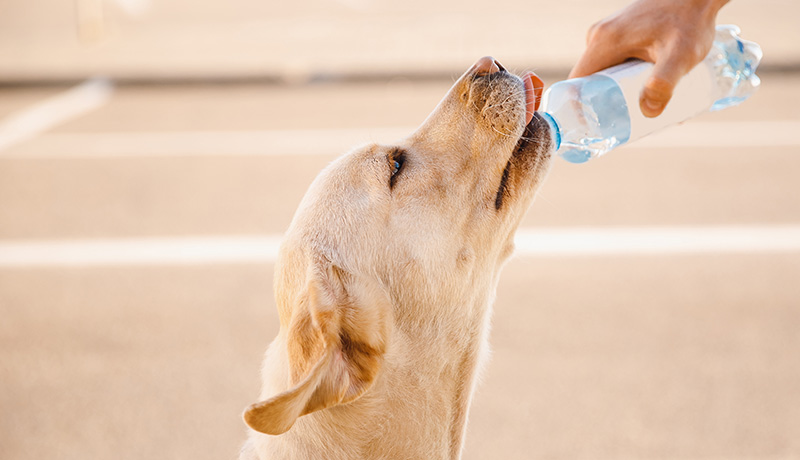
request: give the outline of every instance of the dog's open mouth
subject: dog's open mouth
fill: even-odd
[[[522,77],[524,86],[525,104],[525,127],[504,169],[496,196],[495,203],[495,209],[500,210],[508,190],[510,170],[515,164],[519,164],[523,162],[523,158],[531,147],[535,147],[536,140],[535,136],[536,126],[536,112],[540,102],[543,89],[543,84],[540,78],[531,72],[527,72]]]
[[[468,86],[461,96],[467,107],[477,109],[481,121],[495,139],[496,149],[488,148],[503,159],[493,156],[492,161],[507,161],[499,180],[494,198],[494,206],[498,212],[513,198],[529,196],[526,192],[532,188],[543,167],[547,165],[549,139],[545,120],[536,111],[539,107],[544,85],[541,79],[532,72],[527,72],[518,77],[510,73],[492,57],[487,56],[478,60],[468,72]],[[514,144],[510,142],[513,136],[519,136]]]
[[[530,118],[512,153],[511,157],[505,166],[495,200],[495,207],[497,210],[501,209],[503,202],[508,190],[509,178],[512,167],[525,161],[523,157],[526,155],[529,149],[535,147],[536,140],[535,135],[535,127],[536,121],[533,112]]]

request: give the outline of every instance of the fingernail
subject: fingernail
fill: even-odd
[[[659,115],[663,110],[664,104],[659,101],[655,101],[651,99],[645,98],[642,105],[645,110],[645,115],[653,117]]]

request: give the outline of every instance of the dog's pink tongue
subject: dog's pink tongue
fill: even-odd
[[[530,123],[533,117],[534,112],[539,108],[541,101],[544,85],[543,81],[533,72],[528,71],[522,77],[524,84],[524,88],[526,100],[526,125]]]

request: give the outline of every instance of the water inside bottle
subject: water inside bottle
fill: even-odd
[[[724,63],[715,67],[718,85],[725,84],[724,91],[725,96],[715,101],[709,111],[715,111],[737,105],[749,97],[760,84],[760,79],[754,74],[761,58],[761,52],[757,45],[742,40],[735,36],[727,41],[716,41],[708,58],[714,58],[715,62]]]
[[[638,60],[632,60],[589,76],[556,83],[544,95],[542,107],[555,118],[562,138],[562,145],[558,152],[565,160],[575,163],[582,163],[601,155],[618,146],[641,138],[671,125],[677,124],[708,110],[718,110],[738,104],[753,94],[761,82],[755,73],[763,53],[757,44],[738,38],[739,29],[735,26],[717,25],[715,38],[712,48],[702,63],[696,66],[682,78],[665,110],[656,118],[645,117],[639,107],[639,95],[654,64]]]
[[[631,133],[631,123],[625,98],[617,83],[611,78],[601,75],[587,76],[583,85],[573,84],[569,81],[558,83],[572,85],[564,91],[551,91],[552,98],[548,101],[547,110],[554,115],[561,129],[562,143],[559,153],[564,159],[573,163],[583,163],[612,149],[628,141]]]

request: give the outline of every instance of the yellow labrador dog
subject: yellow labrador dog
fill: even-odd
[[[486,56],[463,75],[417,131],[393,145],[366,145],[338,159],[319,174],[303,199],[284,240],[275,274],[275,288],[281,331],[268,348],[263,367],[263,388],[260,401],[247,408],[243,418],[252,431],[241,453],[241,460],[314,459],[459,459],[470,405],[479,372],[486,357],[490,312],[501,267],[513,251],[513,234],[546,174],[555,145],[550,125],[534,108],[541,89],[534,74],[517,77]]]

